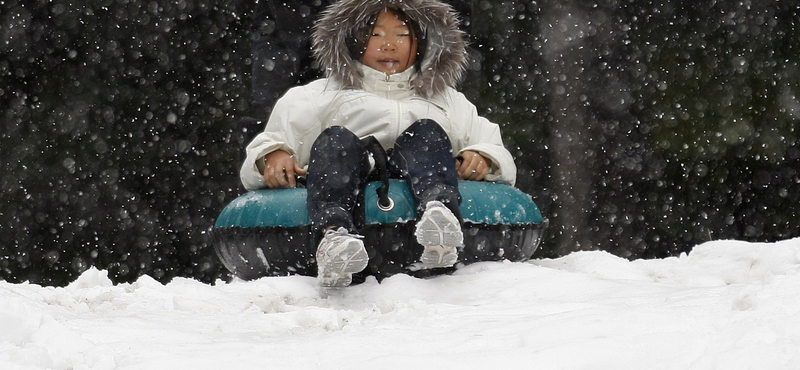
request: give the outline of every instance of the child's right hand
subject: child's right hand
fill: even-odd
[[[296,175],[304,175],[308,172],[300,167],[293,155],[281,150],[277,150],[268,154],[264,158],[265,164],[263,176],[267,186],[270,188],[293,188],[297,186]]]

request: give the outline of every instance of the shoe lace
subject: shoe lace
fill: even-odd
[[[332,246],[338,244],[339,241],[344,238],[354,238],[361,239],[365,238],[361,235],[355,234],[351,234],[347,229],[343,227],[339,227],[338,229],[330,229],[325,231],[323,239],[318,248],[317,253],[324,253]]]
[[[330,239],[341,237],[350,237],[362,239],[364,236],[356,234],[351,234],[347,229],[343,227],[339,227],[338,229],[330,229],[325,231],[324,236],[325,239],[332,238]]]
[[[324,243],[329,245],[334,244],[343,238],[352,238],[363,239],[364,236],[356,234],[351,234],[347,229],[343,227],[339,227],[338,229],[332,229],[326,230],[324,235],[323,242]]]

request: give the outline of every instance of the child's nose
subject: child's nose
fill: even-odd
[[[382,49],[385,51],[395,51],[396,49],[396,43],[390,40],[386,40]]]

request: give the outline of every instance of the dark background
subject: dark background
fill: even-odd
[[[486,117],[503,125],[505,139],[519,166],[518,187],[532,195],[552,223],[537,257],[554,257],[578,250],[605,250],[626,258],[656,258],[676,255],[709,240],[775,241],[799,236],[800,224],[800,149],[798,145],[800,110],[800,12],[794,2],[685,0],[657,1],[475,1],[471,67],[462,89]],[[216,258],[207,234],[221,208],[243,191],[238,183],[239,156],[244,145],[236,131],[239,118],[250,114],[250,32],[254,4],[243,1],[22,0],[0,2],[0,230],[0,280],[64,286],[91,266],[108,270],[114,282],[128,282],[146,273],[165,283],[177,275],[209,282],[229,277]]]

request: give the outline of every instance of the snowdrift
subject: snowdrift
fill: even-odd
[[[765,244],[719,241],[698,245],[690,254],[667,259],[628,261],[603,252],[579,252],[561,258],[515,262],[478,262],[453,273],[420,280],[400,273],[380,282],[370,277],[365,283],[340,290],[321,290],[312,276],[274,277],[209,285],[181,278],[163,285],[146,276],[131,284],[112,285],[105,271],[88,270],[67,287],[57,288],[0,282],[0,365],[2,369],[146,370],[170,369],[392,369],[425,368],[470,369],[504,368],[513,369],[800,369],[800,239]]]

